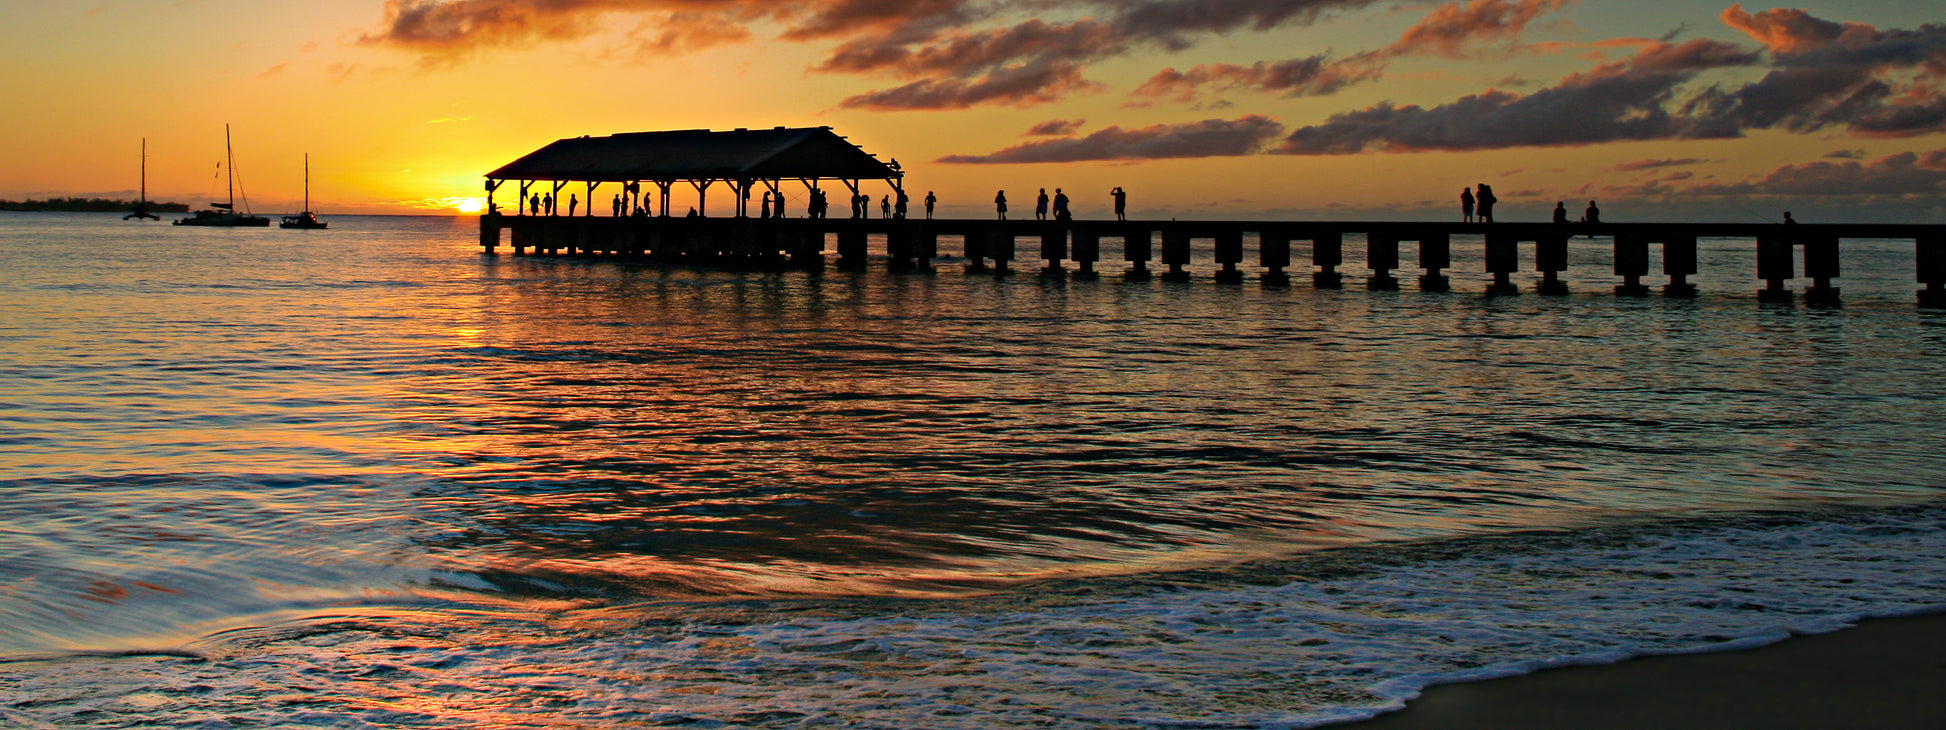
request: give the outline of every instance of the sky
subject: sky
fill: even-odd
[[[1454,218],[1461,188],[1487,182],[1499,194],[1501,220],[1546,220],[1555,202],[1600,199],[1604,220],[1774,221],[1787,209],[1803,222],[1946,221],[1946,17],[1935,1],[1805,2],[1776,7],[1696,0],[1073,0],[164,0],[0,1],[1,199],[135,195],[146,138],[149,197],[197,204],[224,199],[224,125],[231,126],[238,176],[256,213],[292,212],[302,207],[304,155],[310,155],[312,208],[324,213],[454,212],[479,205],[484,173],[559,138],[647,130],[827,125],[875,155],[900,160],[915,198],[935,190],[944,216],[989,216],[994,190],[1027,201],[1040,188],[1067,190],[1079,217],[1107,215],[1111,187],[1126,187],[1135,217],[1389,220]]]

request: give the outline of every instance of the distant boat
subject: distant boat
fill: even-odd
[[[299,214],[283,216],[280,228],[289,229],[324,229],[328,227],[327,223],[320,221],[310,209],[308,187],[308,152],[305,156],[304,179],[305,202],[303,211]]]
[[[146,137],[142,139],[141,169],[141,188],[140,197],[132,212],[124,217],[123,220],[160,220],[160,217],[149,212],[146,197]]]
[[[229,175],[229,203],[211,203],[209,210],[196,211],[190,218],[185,218],[174,221],[175,225],[209,226],[214,227],[268,227],[269,218],[235,212],[234,151],[230,141],[230,127],[226,124],[226,141],[227,171]]]

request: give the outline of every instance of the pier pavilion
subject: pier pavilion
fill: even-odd
[[[492,256],[509,230],[515,255],[535,254],[632,257],[679,265],[823,268],[827,237],[835,237],[839,268],[865,268],[868,235],[883,236],[887,266],[895,271],[930,269],[941,236],[960,237],[968,270],[1005,274],[1018,254],[1044,261],[1042,276],[1096,279],[1102,239],[1120,240],[1126,280],[1151,279],[1151,261],[1164,265],[1163,280],[1189,281],[1193,240],[1210,240],[1217,283],[1239,283],[1245,279],[1246,241],[1254,239],[1262,285],[1288,286],[1294,242],[1310,242],[1310,278],[1318,287],[1339,287],[1347,238],[1363,237],[1369,288],[1397,289],[1401,242],[1416,242],[1420,290],[1446,291],[1453,235],[1477,235],[1484,241],[1484,268],[1494,278],[1488,293],[1516,294],[1521,248],[1530,244],[1538,293],[1566,293],[1560,274],[1568,269],[1568,241],[1577,236],[1611,239],[1616,295],[1647,295],[1652,247],[1659,248],[1665,295],[1694,296],[1699,237],[1753,240],[1752,261],[1761,299],[1792,299],[1785,283],[1801,274],[1812,281],[1805,299],[1836,301],[1842,239],[1902,239],[1912,241],[1919,303],[1946,308],[1946,224],[1602,223],[1596,224],[1304,221],[1017,220],[869,217],[869,212],[831,218],[748,216],[749,193],[759,184],[777,195],[787,179],[815,189],[820,181],[839,180],[856,196],[863,181],[883,179],[902,195],[903,173],[825,128],[650,132],[560,140],[487,175],[487,191],[516,180],[525,201],[535,183],[551,183],[554,197],[571,182],[586,183],[590,198],[599,184],[620,182],[631,196],[645,180],[661,191],[654,211],[619,216],[577,215],[506,215],[492,204],[480,220],[482,252]],[[714,182],[728,183],[736,203],[732,218],[668,216],[669,187],[688,182],[703,199]],[[630,205],[650,206],[642,194]]]

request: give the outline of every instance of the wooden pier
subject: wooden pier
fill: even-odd
[[[1786,283],[1801,276],[1810,280],[1806,300],[1837,300],[1843,239],[1901,239],[1914,241],[1914,267],[1921,305],[1946,308],[1946,225],[1882,224],[1609,223],[1605,224],[1257,221],[1089,221],[857,218],[828,219],[542,216],[489,214],[480,218],[482,250],[490,256],[505,244],[517,255],[622,256],[680,265],[823,269],[828,237],[835,237],[838,269],[866,268],[868,236],[884,236],[887,267],[895,271],[927,270],[941,254],[939,239],[958,237],[968,270],[1007,274],[1018,260],[1036,261],[1041,275],[1092,279],[1107,274],[1130,279],[1191,280],[1193,267],[1208,266],[1208,277],[1221,283],[1242,283],[1253,253],[1256,279],[1266,286],[1288,286],[1293,265],[1304,265],[1315,287],[1339,288],[1346,239],[1363,237],[1370,289],[1399,289],[1398,271],[1415,267],[1421,291],[1447,291],[1454,236],[1479,236],[1484,242],[1485,272],[1493,276],[1488,293],[1513,294],[1521,249],[1532,245],[1536,292],[1567,293],[1560,275],[1568,269],[1568,241],[1575,236],[1612,240],[1616,295],[1649,295],[1648,277],[1663,276],[1661,291],[1668,296],[1693,296],[1699,238],[1753,239],[1758,296],[1767,300],[1792,299]],[[1100,253],[1102,240],[1120,240],[1125,269],[1104,273]],[[1191,261],[1192,240],[1210,240],[1213,261]],[[1400,242],[1417,242],[1417,267],[1401,266]],[[1311,262],[1293,262],[1292,242],[1310,242]],[[1651,247],[1660,247],[1662,272],[1650,272]],[[1256,240],[1255,251],[1246,251],[1246,238]]]

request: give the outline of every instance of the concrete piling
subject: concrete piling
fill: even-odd
[[[1219,283],[1234,284],[1243,282],[1243,273],[1236,268],[1243,260],[1242,230],[1224,229],[1214,233],[1214,260],[1220,267],[1213,277]]]
[[[1152,257],[1152,234],[1149,228],[1138,226],[1124,226],[1123,231],[1123,240],[1124,260],[1132,265],[1124,275],[1126,281],[1148,281],[1151,277],[1151,273],[1147,266]]]
[[[1536,241],[1536,268],[1544,277],[1537,289],[1539,293],[1553,295],[1568,294],[1568,288],[1559,278],[1559,273],[1567,269],[1567,258],[1569,234],[1544,235]]]
[[[1368,287],[1373,290],[1396,290],[1400,287],[1397,280],[1390,272],[1398,267],[1398,255],[1399,239],[1396,234],[1380,233],[1370,233],[1367,237],[1367,265],[1372,273],[1367,283]]]
[[[1449,279],[1441,272],[1451,267],[1451,257],[1450,234],[1443,232],[1421,232],[1419,240],[1419,265],[1426,272],[1418,278],[1421,291],[1432,292],[1444,292],[1450,289]]]
[[[1766,282],[1765,288],[1759,291],[1759,301],[1778,302],[1788,302],[1793,300],[1793,295],[1785,286],[1786,282],[1795,277],[1793,239],[1780,233],[1758,235],[1756,248],[1757,268],[1757,278]]]
[[[1919,305],[1929,308],[1946,308],[1946,235],[1918,237],[1915,241],[1915,258],[1917,281],[1927,287],[1918,293]]]
[[[1099,279],[1099,273],[1095,271],[1094,266],[1099,259],[1100,232],[1092,227],[1077,227],[1071,232],[1072,244],[1071,259],[1077,263],[1077,270],[1073,275],[1073,279],[1090,281]]]
[[[1492,274],[1493,279],[1487,290],[1488,294],[1506,295],[1519,294],[1519,289],[1511,282],[1511,275],[1518,267],[1518,241],[1513,234],[1497,231],[1486,233],[1485,240],[1485,263],[1487,271]]]
[[[1177,282],[1187,282],[1191,277],[1185,268],[1191,261],[1191,236],[1187,230],[1173,227],[1164,230],[1162,237],[1162,262],[1169,268],[1161,277],[1162,281]]]
[[[1314,285],[1318,288],[1335,289],[1342,287],[1342,276],[1336,269],[1342,262],[1342,247],[1343,235],[1341,231],[1318,231],[1313,236],[1313,263],[1318,269],[1314,274]]]
[[[1287,231],[1279,230],[1267,230],[1260,233],[1259,260],[1265,271],[1262,278],[1262,285],[1270,287],[1281,287],[1290,285],[1290,277],[1284,270],[1290,265],[1291,237]]]

